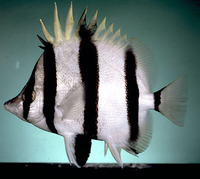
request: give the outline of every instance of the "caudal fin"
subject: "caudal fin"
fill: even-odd
[[[184,119],[186,111],[187,93],[187,87],[186,78],[182,77],[180,78],[179,78],[167,86],[158,91],[154,93],[154,98],[155,102],[154,103],[155,105],[154,109],[162,114],[175,124],[179,126],[183,126],[184,124]]]

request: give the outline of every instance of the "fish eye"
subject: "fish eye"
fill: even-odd
[[[22,95],[22,100],[25,101],[25,94]]]
[[[34,101],[36,97],[36,94],[34,90],[32,93],[32,101]]]
[[[34,101],[36,97],[36,94],[34,90],[31,95],[31,100]],[[26,100],[26,96],[25,92],[22,96],[22,100],[25,101]]]

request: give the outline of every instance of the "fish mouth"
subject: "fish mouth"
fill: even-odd
[[[9,100],[4,103],[4,109],[19,117],[19,111],[18,107],[17,103],[18,105],[18,100],[19,100],[18,96],[15,97]]]
[[[7,102],[5,103],[4,104],[4,109],[8,111],[9,112],[10,112],[15,115],[16,115],[15,110],[13,109],[14,108],[9,105],[11,104]]]
[[[4,105],[4,109],[8,111],[9,111],[9,108],[7,104],[5,102]]]
[[[10,100],[4,103],[4,109],[10,112],[11,111],[10,108]]]
[[[15,101],[16,101],[17,97],[15,97],[5,102],[4,105],[5,110],[10,111],[8,112],[12,112],[11,108],[11,104]]]

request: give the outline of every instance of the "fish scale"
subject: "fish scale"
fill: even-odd
[[[179,78],[170,84],[155,92],[151,91],[153,83],[151,72],[153,71],[152,64],[149,52],[141,42],[135,39],[131,39],[127,40],[127,35],[120,36],[120,28],[113,33],[113,23],[106,30],[106,18],[97,26],[97,18],[98,12],[97,10],[87,26],[86,20],[87,6],[84,10],[76,27],[74,29],[73,8],[71,3],[66,20],[64,32],[62,31],[58,15],[57,6],[55,2],[54,21],[54,31],[55,37],[51,36],[41,19],[40,20],[42,30],[47,41],[38,36],[39,39],[44,46],[40,46],[44,51],[38,60],[34,68],[30,79],[19,94],[4,104],[5,109],[19,117],[21,119],[34,125],[39,128],[47,131],[56,133],[64,137],[66,151],[69,162],[79,167],[83,166],[86,163],[91,151],[91,139],[101,140],[105,142],[104,150],[105,156],[109,147],[112,155],[121,167],[123,167],[120,153],[122,149],[136,156],[140,153],[145,151],[149,145],[152,135],[152,119],[150,110],[154,110],[162,114],[175,124],[179,126],[183,126],[186,109],[187,95],[187,90],[186,79],[183,77]]]

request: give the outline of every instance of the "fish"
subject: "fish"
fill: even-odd
[[[67,14],[64,33],[62,30],[58,15],[57,5],[55,2],[54,21],[54,37],[49,33],[41,19],[40,20],[41,27],[46,40],[37,35],[42,44],[43,53],[39,58],[34,67],[30,77],[27,83],[18,95],[4,103],[4,108],[21,119],[43,130],[57,134],[64,137],[66,153],[70,164],[80,167],[85,165],[90,155],[91,150],[92,140],[97,140],[104,141],[104,152],[106,156],[108,149],[118,164],[123,167],[121,156],[121,149],[135,156],[145,151],[149,145],[152,137],[152,120],[151,111],[157,111],[178,126],[183,126],[185,119],[187,96],[187,86],[185,77],[178,78],[168,85],[157,91],[152,92],[152,88],[153,80],[151,76],[152,71],[150,54],[143,43],[133,38],[127,40],[127,35],[121,35],[120,29],[113,33],[113,23],[106,29],[106,18],[97,26],[97,20],[98,10],[87,25],[86,21],[87,6],[82,14],[76,28],[74,28],[73,9],[72,1]]]

